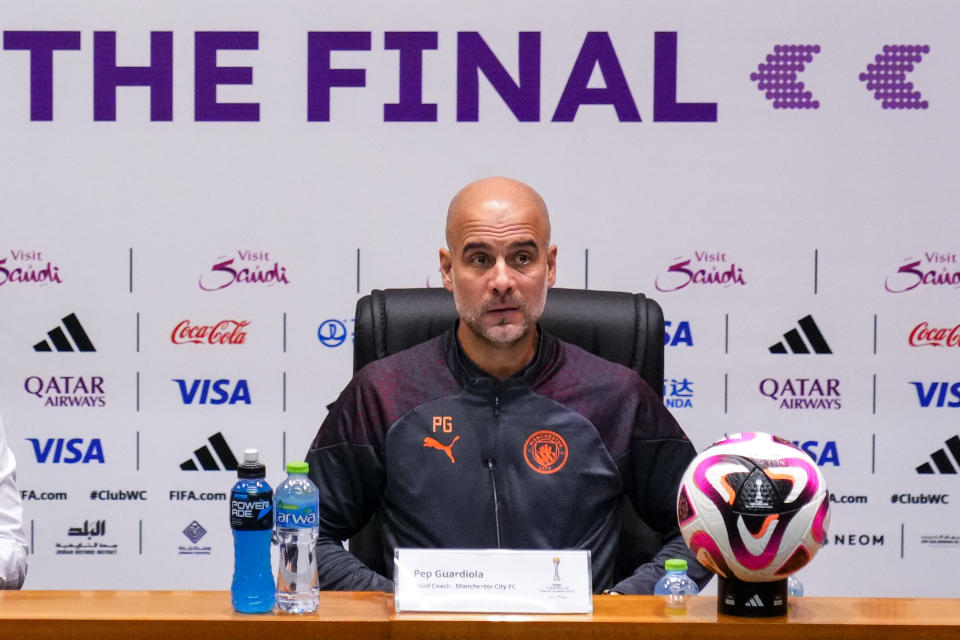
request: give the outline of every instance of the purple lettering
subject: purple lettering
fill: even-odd
[[[168,31],[162,32],[151,32],[151,65],[146,67],[119,67],[116,63],[116,31],[95,31],[94,36],[94,121],[116,121],[116,89],[121,86],[149,86],[151,93],[151,121],[171,121],[173,117],[173,33]]]
[[[579,106],[586,104],[608,104],[613,106],[620,122],[640,122],[641,118],[633,99],[621,66],[608,33],[604,32],[588,32],[560,99],[552,120],[556,122],[573,122]],[[606,88],[587,88],[594,68],[598,65],[606,83]]]
[[[58,50],[79,50],[81,46],[81,33],[77,31],[4,31],[4,50],[30,50],[30,81],[31,92],[30,121],[53,121],[53,51]]]
[[[717,103],[677,103],[677,32],[655,32],[654,68],[654,122],[717,122]]]
[[[479,120],[479,76],[481,71],[519,122],[538,122],[540,115],[540,32],[520,32],[518,36],[518,83],[514,81],[478,32],[459,32],[457,58],[457,122],[475,122]]]
[[[308,90],[307,121],[330,121],[330,89],[335,86],[344,87],[365,87],[365,69],[331,69],[331,50],[368,51],[371,47],[371,32],[308,32],[308,53],[307,72]]]
[[[217,50],[258,50],[258,32],[223,32],[197,31],[195,35],[195,121],[243,121],[248,122],[259,121],[259,103],[221,103],[217,101],[217,86],[226,84],[237,85],[241,84],[250,85],[253,81],[253,67],[217,67]]]
[[[384,122],[437,122],[437,104],[424,104],[422,100],[423,50],[436,50],[438,46],[438,32],[386,32],[384,42],[385,49],[399,49],[399,102],[384,105]]]
[[[891,288],[890,277],[885,280],[885,288],[888,292],[895,293],[905,292],[913,289],[920,285],[923,280],[924,275],[917,267],[921,264],[919,259],[901,266],[897,271],[898,274],[909,274],[908,283],[913,280],[912,284],[903,287]]]

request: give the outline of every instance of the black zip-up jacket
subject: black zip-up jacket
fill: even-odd
[[[377,512],[381,523],[385,566],[392,572],[395,547],[444,548],[590,549],[594,589],[650,594],[667,557],[687,558],[689,575],[702,585],[710,576],[688,550],[679,534],[675,509],[679,481],[696,450],[656,395],[637,373],[541,332],[536,358],[520,373],[502,381],[488,375],[465,355],[453,331],[364,367],[350,382],[329,412],[309,450],[310,475],[320,490],[320,536],[317,555],[321,589],[392,591],[392,582],[364,565],[341,546]],[[620,525],[618,501],[625,492],[644,521],[663,536],[664,546],[652,560],[617,585],[612,584]]]

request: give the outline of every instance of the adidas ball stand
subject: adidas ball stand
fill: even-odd
[[[746,582],[735,579],[728,579],[718,576],[718,593],[717,608],[719,614],[742,617],[772,617],[786,615],[788,594],[786,579],[769,582]]]

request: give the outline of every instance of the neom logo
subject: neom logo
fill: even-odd
[[[243,330],[251,324],[248,320],[222,320],[212,325],[192,325],[189,319],[182,321],[176,325],[171,334],[171,341],[175,344],[186,344],[237,345],[244,344],[248,333]]]

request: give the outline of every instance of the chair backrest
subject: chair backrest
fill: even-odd
[[[662,398],[664,367],[664,318],[659,304],[641,294],[555,288],[549,291],[541,323],[545,331],[597,355],[635,370]],[[447,331],[458,317],[451,292],[441,288],[375,290],[359,299],[356,309],[354,328],[354,373],[371,362],[424,342]],[[621,531],[616,568],[616,580],[630,575],[635,568],[650,558],[660,547],[659,536],[638,517],[625,497],[621,505]],[[349,550],[372,569],[386,575],[377,518],[375,514],[369,524],[349,540]]]
[[[626,366],[638,372],[661,397],[663,392],[664,321],[662,311],[657,303],[641,294],[586,290],[554,288],[549,292],[541,323],[545,331],[606,359]],[[354,329],[354,373],[371,362],[416,345],[439,335],[449,329],[457,317],[452,294],[441,288],[374,290],[357,302]]]

